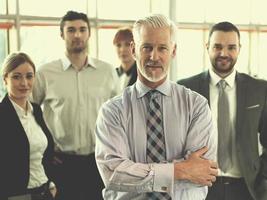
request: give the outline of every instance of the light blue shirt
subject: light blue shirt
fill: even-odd
[[[174,162],[178,162],[184,159],[191,153],[207,145],[209,149],[205,157],[212,160],[216,160],[216,144],[214,141],[211,114],[207,100],[200,95],[182,86],[167,80],[156,89],[161,93],[160,97],[160,101],[163,113],[163,126],[165,137],[166,155],[167,161],[160,163],[147,163],[146,158],[146,145],[147,141],[146,128],[147,101],[145,95],[150,89],[138,80],[135,84],[125,89],[121,96],[118,96],[108,101],[102,106],[98,116],[96,128],[96,159],[99,170],[106,187],[103,192],[104,199],[147,199],[145,192],[167,192],[171,195],[173,200],[204,200],[207,194],[207,187],[200,186],[184,180],[174,180]]]

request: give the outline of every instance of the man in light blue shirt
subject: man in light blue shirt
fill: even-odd
[[[215,160],[216,147],[213,136],[213,130],[211,116],[207,100],[198,94],[167,79],[170,63],[176,52],[176,45],[175,41],[176,27],[174,23],[162,15],[151,15],[135,22],[133,30],[134,41],[131,45],[136,59],[138,71],[138,79],[136,84],[125,89],[122,95],[114,98],[103,105],[98,116],[96,128],[96,161],[102,178],[105,184],[103,195],[104,199],[149,199],[148,193],[166,193],[174,200],[204,200],[207,194],[207,187],[212,185],[218,172]],[[148,111],[146,93],[155,89],[159,94],[157,98],[163,117],[163,133],[165,140],[166,161],[147,163],[147,120]]]

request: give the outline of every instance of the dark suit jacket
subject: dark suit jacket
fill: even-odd
[[[131,77],[127,85],[127,86],[131,86],[132,85],[136,82],[137,78],[137,69],[136,62],[134,62],[134,63],[130,69],[127,73],[128,77],[130,75]],[[121,67],[117,67],[119,68],[116,68],[117,73],[119,77],[123,74],[123,71]]]
[[[0,199],[4,199],[8,196],[11,196],[24,193],[27,187],[29,180],[29,142],[23,127],[17,114],[14,107],[9,99],[6,94],[3,100],[0,104],[0,156],[0,174],[1,172],[0,181]],[[33,113],[37,123],[39,124],[46,136],[48,140],[48,146],[44,154],[43,160],[43,164],[47,172],[53,157],[53,145],[54,145],[52,137],[44,121],[42,114],[41,108],[36,104],[32,103],[33,109]]]
[[[262,80],[255,79],[245,74],[237,73],[236,77],[237,93],[237,100],[236,133],[236,145],[238,150],[237,154],[241,169],[241,172],[252,196],[258,200],[267,200],[267,154],[266,150],[267,146],[267,82]],[[181,84],[203,95],[210,101],[209,96],[209,83],[210,77],[208,72],[204,72],[198,75],[178,81],[178,84]],[[258,132],[260,135],[260,142],[264,149],[262,155],[258,155]]]

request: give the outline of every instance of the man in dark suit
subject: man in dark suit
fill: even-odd
[[[240,33],[236,26],[228,22],[221,22],[212,27],[209,34],[209,40],[207,44],[207,49],[210,59],[212,67],[207,71],[192,77],[178,81],[178,83],[183,85],[201,94],[207,98],[212,112],[215,127],[218,131],[217,137],[218,141],[218,152],[217,159],[219,164],[220,172],[215,183],[209,190],[207,200],[267,200],[267,155],[266,151],[267,143],[267,82],[253,78],[245,74],[237,72],[234,68],[236,62],[241,48],[240,41]],[[263,153],[259,153],[258,142],[258,138],[260,138],[260,142],[263,149]],[[224,82],[225,86],[220,89],[219,82]],[[228,152],[230,156],[225,156]],[[221,126],[227,122],[227,125]]]

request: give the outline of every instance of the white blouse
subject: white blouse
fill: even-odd
[[[25,131],[28,138],[30,149],[30,176],[28,186],[28,188],[33,188],[38,187],[47,182],[48,180],[47,176],[46,176],[44,168],[42,164],[43,155],[45,150],[46,150],[48,143],[48,141],[44,133],[41,128],[37,123],[34,117],[33,112],[33,108],[30,102],[27,102],[27,105],[28,109],[26,113],[20,106],[10,99],[16,111],[22,125]]]

